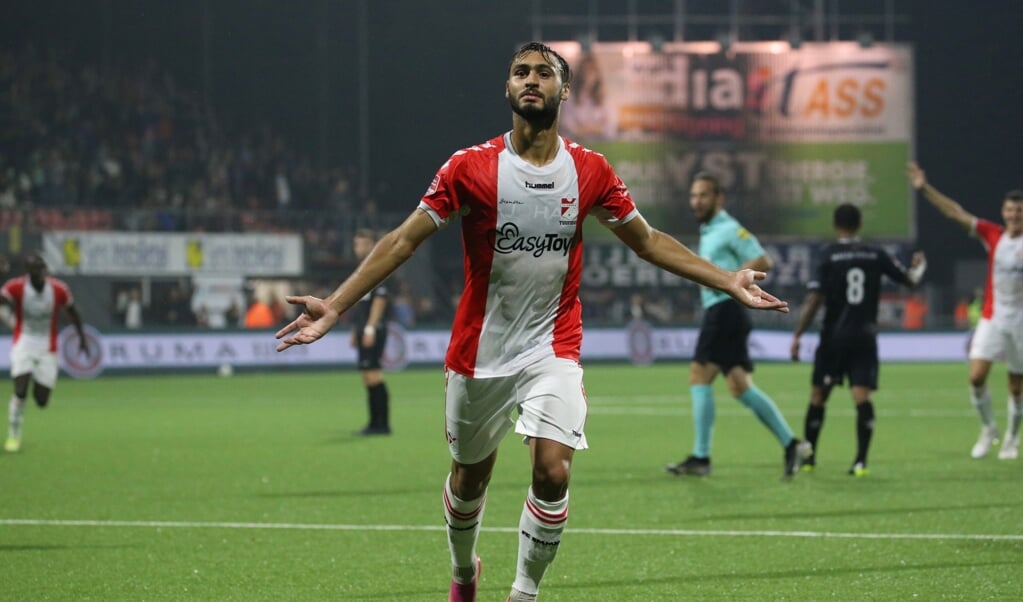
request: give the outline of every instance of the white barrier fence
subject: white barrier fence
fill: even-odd
[[[228,366],[232,368],[251,368],[349,367],[355,365],[356,357],[346,330],[333,331],[316,344],[295,347],[279,354],[275,349],[277,343],[271,331],[243,332],[197,331],[185,333],[123,333],[106,335],[87,327],[90,355],[80,353],[76,334],[70,326],[60,332],[60,361],[62,369],[71,376],[88,378],[109,370],[147,372]],[[699,330],[693,327],[659,328],[639,321],[623,328],[592,328],[585,332],[582,353],[582,361],[628,361],[639,364],[662,360],[686,361],[692,357]],[[965,332],[893,332],[879,334],[879,350],[882,361],[965,361],[968,336]],[[391,325],[384,366],[391,370],[399,370],[411,365],[439,365],[443,362],[450,332],[439,330],[407,331],[396,325]],[[751,356],[757,361],[788,361],[792,334],[786,331],[755,330],[750,339]],[[802,361],[811,361],[818,341],[816,333],[807,333],[802,340]],[[9,369],[10,336],[0,341],[0,368]]]

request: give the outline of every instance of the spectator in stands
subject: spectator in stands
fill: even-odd
[[[243,326],[243,321],[241,309],[237,300],[232,298],[230,304],[226,310],[224,316],[227,328],[235,328]]]
[[[263,297],[263,295],[253,295],[252,300],[246,312],[244,320],[244,327],[252,329],[265,328],[272,328],[276,323],[273,310],[271,306]]]
[[[969,308],[971,299],[967,297],[962,297],[957,303],[954,309],[953,316],[954,325],[956,329],[965,330],[969,329]]]
[[[136,330],[141,328],[143,324],[143,306],[141,290],[137,287],[133,287],[127,291],[123,291],[118,297],[117,304],[118,313],[123,317],[123,322],[125,327],[132,330]]]
[[[176,284],[168,290],[163,310],[162,320],[164,324],[175,326],[194,326],[196,322],[195,317],[191,308],[190,295],[181,285]]]
[[[416,319],[416,299],[411,284],[403,280],[398,281],[397,291],[392,300],[392,313],[393,319],[403,327],[411,327],[415,325]]]
[[[904,306],[903,321],[903,328],[909,330],[919,330],[925,327],[928,310],[928,305],[925,298],[922,293],[914,292],[906,301]]]
[[[971,330],[975,329],[982,316],[982,312],[984,303],[984,289],[979,287],[974,290],[973,297],[969,305],[967,314],[969,327]]]

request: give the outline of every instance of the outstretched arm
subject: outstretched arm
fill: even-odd
[[[77,333],[79,342],[79,350],[84,353],[88,357],[90,356],[90,352],[85,334],[81,317],[79,313],[74,305],[69,305],[65,307],[65,309]]]
[[[293,321],[276,333],[276,338],[283,339],[277,346],[277,351],[283,351],[292,346],[312,343],[324,336],[337,322],[340,315],[384,280],[414,254],[416,248],[438,229],[432,218],[424,211],[416,209],[403,223],[380,239],[369,254],[349,277],[339,285],[335,291],[324,300],[307,295],[285,297],[288,303],[304,306],[304,311]],[[290,338],[282,338],[291,333],[295,334]]]
[[[815,318],[824,296],[818,291],[811,291],[806,296],[798,322],[794,332],[793,339],[790,348],[790,356],[793,361],[799,361],[800,341],[800,337],[804,333]]]
[[[651,227],[641,215],[636,217],[612,231],[641,258],[665,270],[701,285],[717,289],[728,294],[744,305],[756,309],[770,309],[788,313],[788,302],[781,301],[760,288],[755,282],[767,276],[763,272],[747,269],[731,272],[720,268],[695,254],[687,247],[672,237]]]
[[[907,173],[914,188],[922,192],[925,198],[945,216],[957,222],[967,229],[971,229],[976,219],[974,215],[968,212],[957,202],[943,194],[927,182],[925,171],[913,162],[907,164]]]

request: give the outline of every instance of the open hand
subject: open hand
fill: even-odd
[[[765,279],[766,273],[744,268],[734,273],[733,285],[731,294],[736,299],[748,307],[755,309],[768,310],[773,310],[785,313],[789,312],[788,302],[780,300],[760,288],[755,282]]]
[[[288,296],[284,298],[290,304],[303,306],[304,310],[297,318],[276,333],[276,339],[282,339],[276,348],[278,352],[283,351],[294,345],[301,345],[313,343],[323,337],[338,321],[340,314],[322,299],[307,295],[305,296]],[[291,333],[296,333],[290,338],[282,338]]]
[[[925,171],[914,162],[909,162],[907,165],[907,174],[914,189],[919,190],[923,188],[927,184]]]

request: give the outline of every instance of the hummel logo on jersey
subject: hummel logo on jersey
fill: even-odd
[[[532,183],[528,181],[525,181],[525,187],[528,189],[538,189],[553,190],[555,187],[555,183],[554,181],[547,183]]]
[[[574,242],[574,238],[565,237],[558,234],[551,233],[533,236],[522,236],[518,227],[515,223],[509,222],[487,233],[487,238],[490,245],[497,253],[507,254],[519,251],[530,253],[535,257],[540,257],[546,252],[560,252],[563,257],[567,255]]]

